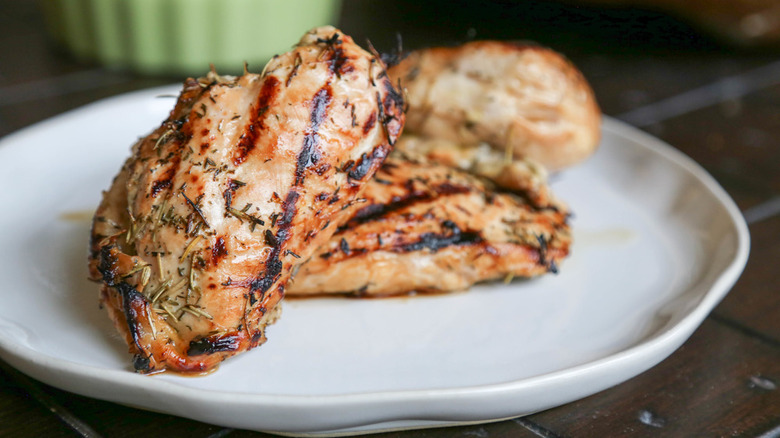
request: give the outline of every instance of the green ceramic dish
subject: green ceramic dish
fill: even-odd
[[[311,27],[334,23],[338,16],[340,0],[42,0],[41,4],[53,39],[81,60],[96,62],[112,67],[125,68],[144,73],[160,74],[164,73],[198,75],[208,70],[210,64],[214,64],[220,72],[233,73],[241,72],[246,61],[252,69],[258,69],[275,54],[286,51]]]

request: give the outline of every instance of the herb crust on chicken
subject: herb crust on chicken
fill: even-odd
[[[225,359],[266,341],[266,326],[274,321],[292,270],[325,242],[348,217],[346,211],[391,150],[404,125],[403,98],[392,84],[380,59],[357,46],[350,37],[329,26],[309,31],[294,49],[271,60],[261,75],[247,73],[239,77],[222,77],[212,72],[205,78],[187,80],[174,109],[160,127],[137,143],[97,210],[93,223],[89,264],[91,277],[102,282],[101,301],[131,350],[135,370],[145,373],[161,371],[200,372],[211,369]]]

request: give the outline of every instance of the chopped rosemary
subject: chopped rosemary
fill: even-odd
[[[170,137],[174,134],[174,130],[172,129],[168,129],[158,138],[153,148],[153,149],[157,151],[158,155],[160,153],[159,148],[159,147],[167,142]]]
[[[153,322],[150,312],[147,312],[147,319],[150,326],[153,338],[154,339],[156,340],[156,328]]]
[[[185,249],[183,254],[180,256],[179,261],[180,263],[184,261],[189,254],[193,249],[196,244],[202,239],[202,235],[197,235],[188,245]]]
[[[178,322],[179,320],[172,312],[164,303],[160,303],[160,307],[162,308],[164,312],[176,321]]]
[[[172,295],[179,291],[180,290],[188,283],[189,279],[187,278],[182,278],[174,285],[170,288],[170,290],[169,294]]]
[[[254,231],[256,225],[263,225],[266,223],[261,219],[256,217],[246,212],[252,204],[247,204],[242,210],[238,210],[232,207],[226,207],[226,211],[238,219],[243,223],[244,220],[251,223],[250,224],[251,231]]]
[[[148,266],[149,265],[138,263],[136,262],[135,266],[128,272],[122,276],[125,278],[129,277],[138,272],[143,270],[144,268]]]
[[[161,253],[160,252],[156,252],[156,256],[158,271],[158,277],[160,281],[164,281],[163,270],[162,266]]]
[[[173,281],[170,279],[160,285],[160,287],[153,293],[149,295],[152,296],[152,304],[156,303],[157,301],[160,297],[170,285]]]
[[[141,290],[144,290],[150,279],[151,273],[151,269],[149,265],[146,265],[142,268],[141,273],[141,279],[140,283],[141,287]]]
[[[208,319],[213,319],[213,316],[211,315],[203,309],[199,307],[195,306],[191,304],[187,304],[180,309],[184,311],[196,316],[204,317]]]
[[[183,188],[180,192],[187,202],[200,217],[207,228],[211,228],[203,213],[199,207],[198,206],[196,202],[194,202],[185,195]],[[198,198],[199,202],[200,198]]]

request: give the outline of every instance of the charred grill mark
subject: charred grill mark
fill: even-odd
[[[288,229],[291,225],[292,221],[295,216],[296,212],[296,203],[298,199],[299,195],[296,191],[292,191],[288,193],[288,194],[283,204],[283,212],[280,219],[278,223],[280,229]]]
[[[354,66],[348,63],[349,57],[344,56],[344,52],[339,41],[339,44],[331,45],[331,55],[328,61],[328,66],[330,71],[340,78],[344,74],[348,73],[354,70]]]
[[[272,101],[276,96],[278,91],[279,81],[275,76],[266,76],[254,107],[255,111],[251,113],[245,130],[240,137],[233,158],[233,165],[238,166],[244,162],[248,156],[256,146],[257,138],[262,130],[266,128],[263,117],[267,111]]]
[[[484,241],[480,233],[471,231],[467,232],[462,232],[459,228],[455,227],[450,229],[450,233],[423,233],[418,241],[397,246],[395,250],[399,252],[404,252],[419,251],[425,249],[435,252],[447,247],[452,246],[467,245],[479,243]]]
[[[118,270],[116,253],[118,249],[112,244],[101,247],[99,255],[98,270],[102,276],[106,286],[112,288],[120,295],[126,324],[134,344],[138,352],[134,355],[133,364],[135,370],[145,373],[151,371],[150,355],[144,355],[144,350],[141,345],[141,337],[143,329],[139,322],[143,318],[143,314],[149,312],[148,301],[141,292],[125,281],[116,282],[118,275]]]
[[[223,237],[219,236],[216,240],[212,248],[212,261],[214,265],[217,265],[224,257],[228,255],[227,249],[225,245],[225,241]]]
[[[310,116],[310,126],[303,140],[303,146],[297,160],[295,185],[299,186],[303,183],[305,171],[310,167],[318,162],[320,158],[320,152],[317,147],[319,140],[319,128],[326,115],[328,107],[331,101],[332,93],[329,85],[324,85],[315,95],[312,101]]]
[[[369,221],[375,220],[390,213],[413,205],[417,203],[429,201],[439,196],[445,196],[470,192],[472,188],[465,186],[458,186],[448,183],[432,186],[430,190],[409,190],[404,197],[394,198],[390,203],[370,204],[358,210],[353,216],[347,224],[339,228],[339,232]]]
[[[539,245],[538,249],[539,255],[539,264],[546,265],[547,247],[547,241],[544,235],[537,235],[536,237]]]
[[[543,266],[550,272],[557,274],[558,272],[558,268],[554,258],[550,258],[548,261],[549,251],[549,242],[544,235],[541,234],[536,236],[539,245],[537,250],[539,255],[539,259],[538,261],[539,265]]]
[[[376,112],[372,112],[368,119],[366,121],[363,127],[363,135],[367,135],[369,131],[373,128],[376,122],[377,117],[377,113]]]
[[[341,35],[335,33],[327,39],[318,39],[318,43],[325,44],[328,56],[327,60],[329,71],[339,77],[350,72],[354,71],[354,64],[347,62],[351,59],[345,55],[342,44]]]
[[[378,183],[384,185],[390,185],[394,184],[390,181],[375,176],[373,180]]]
[[[113,287],[118,273],[117,259],[114,253],[117,251],[115,244],[107,245],[100,248],[97,270],[101,273],[102,279],[107,285]]]
[[[288,193],[283,205],[282,216],[277,220],[278,230],[274,237],[275,243],[267,260],[264,273],[250,283],[250,301],[253,305],[255,300],[262,300],[265,296],[265,294],[280,276],[283,265],[280,259],[282,252],[282,248],[287,240],[292,221],[295,216],[297,210],[296,203],[299,197],[299,193],[293,190]]]
[[[348,177],[351,179],[359,180],[363,178],[371,167],[371,162],[368,158],[367,154],[363,153],[358,161],[357,165],[353,166],[348,173]]]
[[[442,231],[422,233],[417,240],[410,241],[401,234],[391,239],[383,239],[377,234],[377,246],[373,248],[350,248],[348,241],[344,238],[340,239],[339,248],[343,254],[337,258],[341,260],[378,250],[389,251],[400,253],[404,253],[427,250],[431,252],[437,252],[443,249],[455,246],[483,245],[487,242],[478,231],[463,231],[454,222],[444,219],[441,223]],[[320,255],[324,260],[333,256],[334,252],[327,252]]]
[[[351,251],[348,243],[345,238],[342,237],[340,241],[339,246],[342,252],[347,256],[351,254]]]
[[[174,177],[181,163],[181,153],[174,153],[168,162],[160,160],[160,162],[167,165],[167,167],[162,175],[152,183],[150,190],[152,198],[156,198],[159,193],[170,188]],[[173,136],[176,142],[177,142],[174,148],[181,148],[188,136],[177,130],[177,134]]]
[[[348,173],[348,177],[353,180],[362,180],[371,169],[379,167],[389,153],[389,146],[385,145],[379,145],[370,153],[372,155],[362,154],[360,159],[356,165],[352,167]]]
[[[138,351],[133,360],[133,365],[136,370],[142,372],[146,372],[150,371],[150,357],[144,354],[144,350],[141,346],[141,334],[143,330],[138,321],[143,317],[142,314],[148,312],[148,303],[144,296],[134,288],[124,281],[115,286],[116,290],[121,294],[124,310],[124,314],[128,328],[134,343]]]
[[[391,146],[394,145],[401,132],[403,127],[402,116],[404,109],[404,100],[402,95],[398,90],[397,91],[388,78],[383,81],[386,91],[384,99],[380,98],[380,94],[377,90],[376,96],[379,112],[379,120],[383,127],[386,136]]]
[[[152,183],[151,192],[151,197],[156,198],[159,193],[163,190],[167,189],[171,187],[172,183],[171,179],[159,179],[161,180],[156,180]]]
[[[195,356],[211,354],[228,351],[237,351],[240,347],[241,341],[241,337],[234,333],[215,335],[197,340],[191,341],[187,353],[190,356]]]

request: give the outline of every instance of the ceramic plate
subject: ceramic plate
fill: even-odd
[[[230,427],[295,434],[341,434],[486,421],[528,414],[579,399],[629,379],[658,363],[680,346],[728,291],[742,271],[748,254],[749,234],[738,209],[716,182],[694,162],[662,142],[616,121],[605,119],[602,147],[587,163],[553,177],[553,190],[573,208],[574,242],[571,257],[562,263],[559,275],[474,287],[468,292],[436,296],[368,300],[314,299],[285,302],[281,320],[269,329],[267,344],[223,363],[216,373],[195,379],[171,375],[143,376],[132,372],[126,348],[97,304],[97,285],[87,281],[86,257],[90,215],[136,139],[160,124],[173,104],[177,88],[159,88],[111,98],[65,114],[0,140],[0,231],[3,243],[0,265],[3,304],[0,308],[0,356],[13,366],[43,382],[79,394]]]

